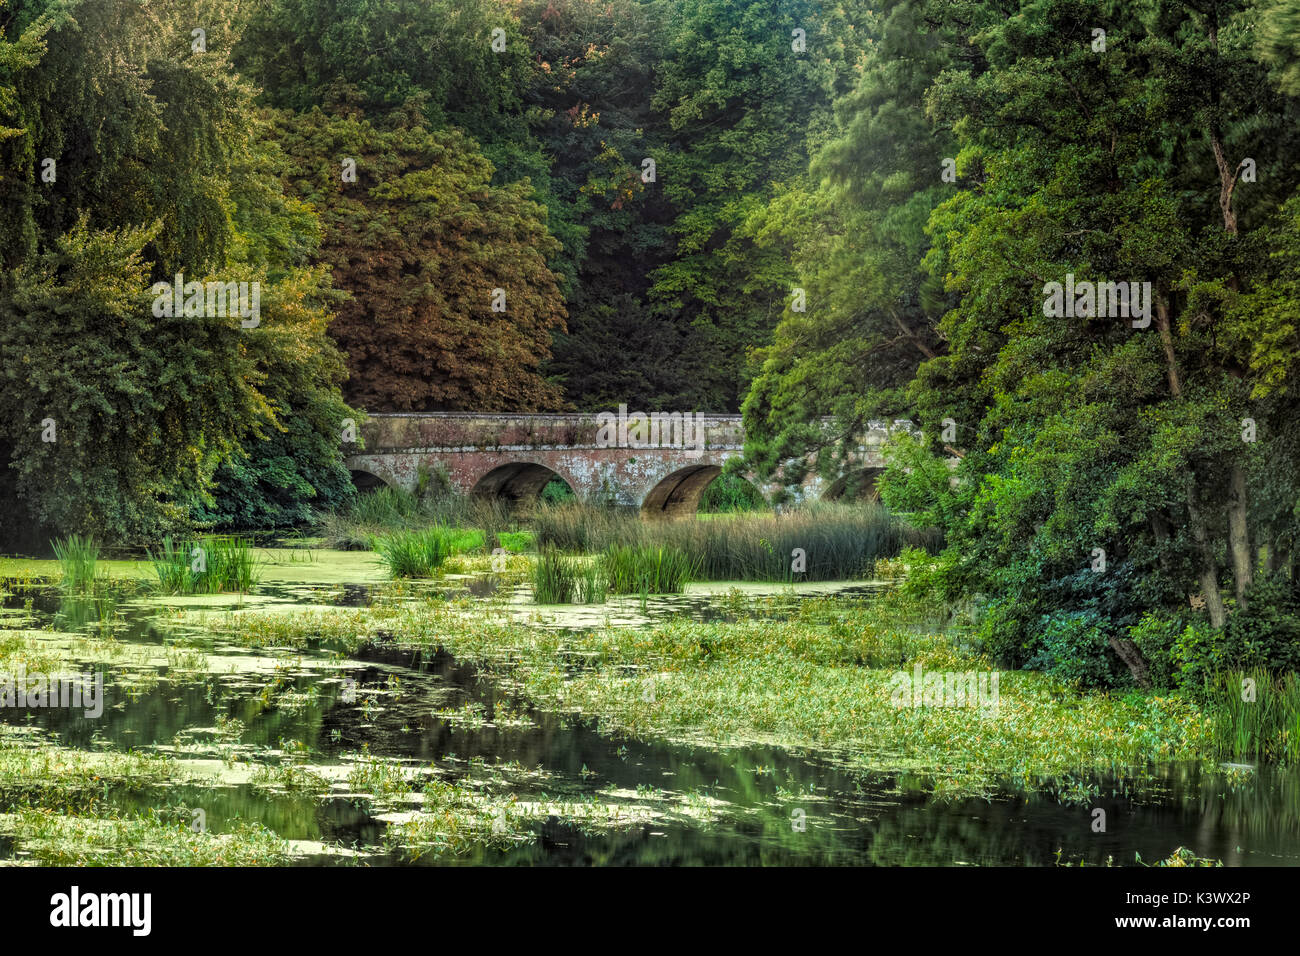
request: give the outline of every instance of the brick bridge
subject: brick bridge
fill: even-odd
[[[704,489],[720,474],[726,461],[743,456],[744,432],[739,415],[699,415],[693,418],[694,429],[670,434],[666,422],[656,447],[627,447],[626,437],[593,414],[502,414],[441,412],[433,413],[372,414],[360,429],[363,444],[345,459],[359,489],[375,487],[382,483],[414,491],[422,472],[445,475],[452,486],[464,492],[516,500],[533,500],[550,480],[564,480],[581,500],[604,499],[657,517],[694,514]],[[884,463],[878,448],[890,431],[882,424],[866,434],[855,474],[869,491]],[[849,474],[831,482],[810,475],[798,498],[835,498],[844,492]],[[745,475],[766,494],[774,490]],[[910,427],[910,423],[898,422],[895,427]]]

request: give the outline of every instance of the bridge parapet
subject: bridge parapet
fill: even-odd
[[[663,426],[659,442],[640,446],[626,443],[626,427],[620,441],[616,415],[614,422],[598,420],[598,413],[550,414],[499,414],[441,412],[433,413],[375,413],[360,427],[366,454],[485,450],[632,448],[689,447],[697,442],[705,449],[743,449],[744,433],[740,415],[699,414],[691,417],[690,427],[682,429],[682,414],[655,423]],[[600,440],[603,427],[607,430],[604,443]]]

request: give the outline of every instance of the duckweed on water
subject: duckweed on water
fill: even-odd
[[[271,624],[236,615],[229,622],[235,637],[264,640],[268,628],[289,644],[323,633],[429,648],[444,647],[460,660],[476,663],[542,706],[599,720],[602,731],[715,746],[755,743],[823,749],[852,765],[885,771],[912,771],[929,776],[935,789],[946,794],[985,793],[1006,778],[1033,788],[1036,779],[1083,771],[1119,770],[1153,760],[1206,757],[1210,747],[1209,722],[1193,702],[1178,696],[1079,694],[1036,672],[1002,672],[997,710],[965,707],[895,707],[893,678],[898,671],[992,672],[990,662],[961,648],[961,634],[918,631],[908,623],[908,608],[891,610],[888,600],[865,606],[824,599],[810,602],[790,621],[755,616],[735,621],[706,623],[679,618],[646,628],[595,628],[574,632],[526,627],[484,614],[483,605],[425,602],[311,616],[279,617]]]
[[[15,814],[0,814],[0,831],[12,836],[20,851],[36,864],[50,866],[263,866],[288,864],[294,856],[290,844],[263,827],[238,823],[230,833],[195,832],[186,821],[167,820],[156,814],[124,816],[110,815],[85,816],[32,809]]]

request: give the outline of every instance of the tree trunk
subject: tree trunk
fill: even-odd
[[[1219,202],[1226,232],[1237,235],[1237,222],[1232,203],[1232,195],[1235,187],[1237,172],[1241,165],[1231,166],[1226,157],[1221,138],[1216,129],[1210,129],[1210,136],[1212,148],[1219,173],[1221,188]]]
[[[1240,610],[1245,610],[1248,589],[1253,577],[1253,556],[1251,551],[1248,521],[1248,500],[1245,471],[1237,462],[1231,469],[1230,490],[1227,513],[1229,526],[1229,543],[1233,569],[1237,603]]]
[[[1224,627],[1226,623],[1226,612],[1219,586],[1217,563],[1214,557],[1204,519],[1195,501],[1195,492],[1193,487],[1188,489],[1187,500],[1189,527],[1196,545],[1197,573],[1211,624],[1215,629]]]
[[[1289,578],[1293,578],[1292,559],[1292,552],[1288,541],[1284,543],[1285,534],[1277,534],[1271,543],[1268,552],[1267,569],[1271,572],[1281,572]]]
[[[1170,568],[1169,555],[1165,549],[1170,537],[1170,523],[1162,513],[1153,513],[1150,518],[1150,523],[1154,540],[1159,552],[1158,560],[1162,569],[1168,572]]]
[[[1141,652],[1130,638],[1111,637],[1108,642],[1111,647],[1126,665],[1139,687],[1145,690],[1151,689],[1152,685],[1149,676],[1149,671],[1147,663]]]
[[[1229,530],[1228,541],[1233,570],[1237,605],[1243,611],[1246,607],[1246,595],[1253,576],[1253,557],[1251,553],[1248,519],[1248,497],[1245,471],[1238,462],[1231,468],[1229,497],[1227,512]],[[1209,131],[1213,151],[1220,178],[1220,204],[1225,232],[1234,236],[1238,233],[1237,219],[1231,202],[1240,164],[1233,165],[1227,160],[1218,127],[1211,126]],[[1237,276],[1231,275],[1227,285],[1235,292],[1238,287]],[[1213,38],[1217,41],[1217,32]]]
[[[1226,624],[1226,612],[1219,589],[1218,569],[1210,543],[1206,523],[1196,502],[1196,483],[1194,473],[1186,493],[1189,526],[1196,546],[1197,574],[1212,627],[1221,628]],[[1173,343],[1168,302],[1161,296],[1156,302],[1156,323],[1166,357],[1167,376],[1172,396],[1176,399],[1181,397],[1181,383]]]

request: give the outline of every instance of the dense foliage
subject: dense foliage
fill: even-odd
[[[924,439],[899,438],[882,489],[886,503],[942,528],[949,541],[940,578],[947,594],[981,594],[985,648],[1006,663],[1038,666],[1087,684],[1196,682],[1198,654],[1213,653],[1216,667],[1291,667],[1296,582],[1293,551],[1300,494],[1294,417],[1286,411],[1297,362],[1295,271],[1300,182],[1294,163],[1297,111],[1292,3],[1042,0],[1007,4],[896,0],[882,4],[882,35],[858,90],[840,105],[841,134],[815,161],[827,174],[803,213],[829,225],[801,243],[806,282],[828,289],[809,313],[784,319],[745,408],[754,457],[773,472],[792,454],[817,449],[823,468],[853,458],[852,436],[868,416],[906,415],[922,427]],[[1105,304],[1085,298],[1085,283],[1124,283],[1129,298]]]
[[[809,0],[780,4],[759,0],[270,0],[255,9],[235,59],[263,89],[263,101],[282,110],[343,112],[380,127],[422,119],[430,131],[462,130],[459,148],[489,160],[493,186],[524,189],[515,199],[522,220],[532,219],[524,194],[540,203],[551,242],[539,243],[565,301],[554,300],[541,273],[518,277],[516,295],[533,294],[546,314],[513,316],[535,361],[523,365],[517,407],[634,405],[725,410],[738,408],[749,377],[746,350],[767,340],[795,279],[783,242],[770,239],[760,221],[769,204],[804,180],[812,148],[830,132],[832,100],[849,89],[868,43],[866,6]],[[427,369],[430,398],[408,405],[414,389],[354,387],[349,395],[378,407],[481,408],[484,392],[435,364]],[[462,304],[433,301],[416,322],[380,316],[370,335],[395,340],[465,316]],[[352,348],[353,322],[340,334],[355,377],[370,380],[375,364],[370,343]],[[399,193],[367,208],[378,233],[402,228]],[[460,344],[484,354],[501,328],[467,329]],[[547,358],[546,372],[564,393],[549,393],[527,372]],[[438,195],[479,201],[468,183],[447,182]],[[354,189],[372,189],[397,171],[375,170],[373,149],[369,177]],[[420,171],[442,162],[435,152],[409,154]],[[305,175],[321,176],[330,163],[320,153]],[[336,167],[343,143],[322,144]],[[490,289],[477,282],[474,301],[487,302]]]
[[[0,249],[0,449],[5,459],[6,535],[32,519],[54,530],[90,532],[116,541],[149,539],[204,518],[244,527],[301,520],[308,502],[342,500],[352,489],[341,463],[341,421],[350,415],[337,390],[345,370],[325,330],[330,276],[308,262],[320,238],[312,210],[284,194],[275,173],[277,157],[256,120],[252,90],[238,79],[226,58],[230,25],[204,3],[126,4],[105,0],[59,3],[16,0],[0,8],[0,127]],[[188,281],[259,284],[261,310],[255,321],[203,309],[159,315],[152,284],[172,281],[178,272]],[[206,50],[194,49],[193,23],[208,23]]]
[[[1093,685],[1181,683],[1204,690],[1224,668],[1293,670],[1300,612],[1293,543],[1300,528],[1300,427],[1289,412],[1300,353],[1300,175],[1293,160],[1300,135],[1300,4],[1293,0],[799,0],[139,0],[10,0],[0,8],[0,449],[7,465],[3,486],[58,530],[140,538],[189,523],[248,528],[294,523],[351,495],[340,436],[368,410],[743,409],[752,472],[795,486],[811,466],[853,488],[861,433],[872,420],[908,419],[917,427],[888,446],[882,500],[948,542],[926,581],[938,598],[976,598],[982,647],[995,658]],[[149,288],[181,271],[193,279],[260,282],[262,321],[250,329],[223,317],[154,315]]]

